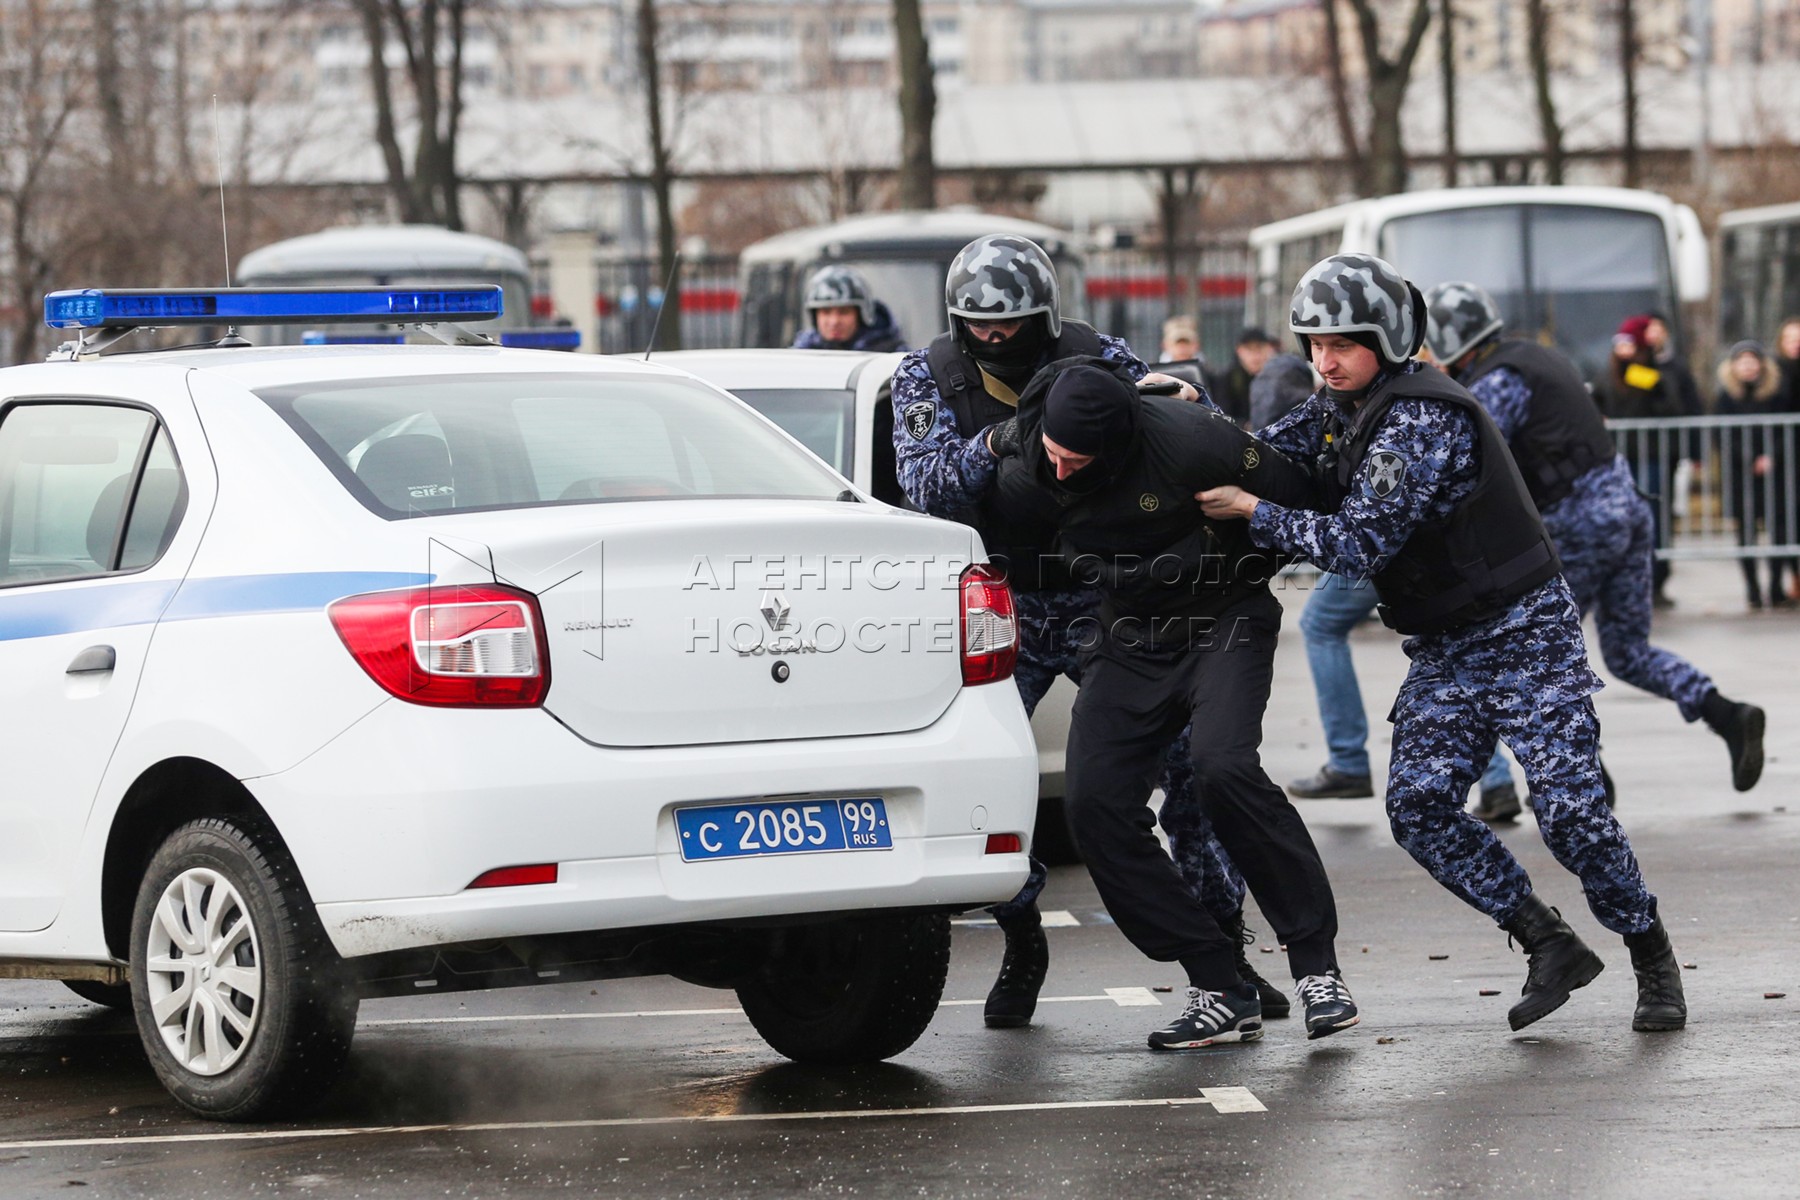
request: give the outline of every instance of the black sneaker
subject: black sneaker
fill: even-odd
[[[1148,1046],[1154,1050],[1186,1050],[1222,1044],[1260,1040],[1263,1032],[1261,1007],[1254,985],[1241,984],[1225,992],[1210,992],[1192,986],[1187,989],[1188,1002],[1182,1013],[1169,1025],[1154,1031],[1148,1036]]]
[[[1370,775],[1347,775],[1326,764],[1314,777],[1293,781],[1287,785],[1287,791],[1296,798],[1307,799],[1352,798],[1372,797],[1374,793]]]
[[[1357,1007],[1340,974],[1334,971],[1326,974],[1306,976],[1296,983],[1296,994],[1304,1007],[1309,1039],[1318,1039],[1355,1025],[1361,1020]]]
[[[1513,824],[1524,810],[1514,784],[1509,782],[1498,787],[1482,789],[1477,804],[1470,813],[1482,821],[1492,824]]]

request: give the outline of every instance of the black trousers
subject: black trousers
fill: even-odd
[[[1295,979],[1335,968],[1336,913],[1331,887],[1309,832],[1283,791],[1270,781],[1260,762],[1261,725],[1270,691],[1281,612],[1279,603],[1266,590],[1236,603],[1208,625],[1189,623],[1183,636],[1172,638],[1127,620],[1103,629],[1082,658],[1082,681],[1074,705],[1066,759],[1066,800],[1078,844],[1109,913],[1132,944],[1153,960],[1182,962],[1198,985],[1215,990],[1237,983],[1237,946],[1195,900],[1156,837],[1148,800],[1169,742],[1189,720],[1199,802],[1278,937],[1287,945]]]

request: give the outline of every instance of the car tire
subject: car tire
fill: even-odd
[[[1075,840],[1063,796],[1040,796],[1038,805],[1031,850],[1033,856],[1047,867],[1079,865],[1084,861]]]
[[[139,887],[131,931],[132,1000],[140,1036],[160,1082],[183,1106],[206,1118],[242,1121],[293,1111],[322,1094],[340,1072],[348,1056],[359,1001],[341,978],[339,961],[323,932],[297,871],[271,830],[259,823],[234,817],[198,819],[174,830],[154,854]]]
[[[795,927],[781,932],[769,957],[751,978],[739,984],[737,993],[748,1019],[772,1048],[797,1063],[850,1064],[881,1061],[903,1052],[921,1036],[935,1014],[946,981],[951,940],[948,916],[908,914]]]
[[[91,980],[62,980],[64,986],[77,996],[92,1003],[119,1010],[129,1010],[133,1005],[130,984],[107,984]]]

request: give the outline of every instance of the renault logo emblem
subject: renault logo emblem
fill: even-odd
[[[1140,496],[1139,505],[1144,512],[1154,512],[1160,507],[1159,497],[1153,493],[1146,492]]]
[[[780,592],[770,591],[763,594],[760,610],[771,630],[779,632],[787,628],[790,611],[790,607]]]

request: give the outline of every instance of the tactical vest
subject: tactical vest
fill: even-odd
[[[1469,414],[1477,433],[1479,474],[1475,489],[1441,522],[1419,526],[1387,565],[1373,576],[1383,622],[1404,635],[1438,633],[1488,620],[1561,571],[1561,563],[1518,468],[1492,418],[1470,394],[1433,367],[1389,379],[1363,404],[1339,436],[1335,481],[1340,499],[1351,491],[1372,439],[1395,400],[1422,399],[1452,404]]]
[[[1570,495],[1575,481],[1592,469],[1612,463],[1616,451],[1601,414],[1574,365],[1561,353],[1527,340],[1507,339],[1476,361],[1458,381],[1465,387],[1498,368],[1509,367],[1523,378],[1532,395],[1527,418],[1511,442],[1512,453],[1533,499],[1541,511]]]
[[[1076,586],[1060,562],[1049,558],[1055,524],[1003,517],[992,493],[982,501],[973,524],[982,537],[991,559],[1006,569],[1013,588],[1023,591],[1068,590]],[[938,335],[927,348],[926,361],[944,405],[954,414],[959,432],[966,438],[1014,416],[1017,410],[986,392],[978,363],[957,342],[953,331]],[[1064,319],[1060,334],[1047,349],[1046,363],[1077,355],[1101,356],[1105,348],[1097,332],[1085,323]]]

